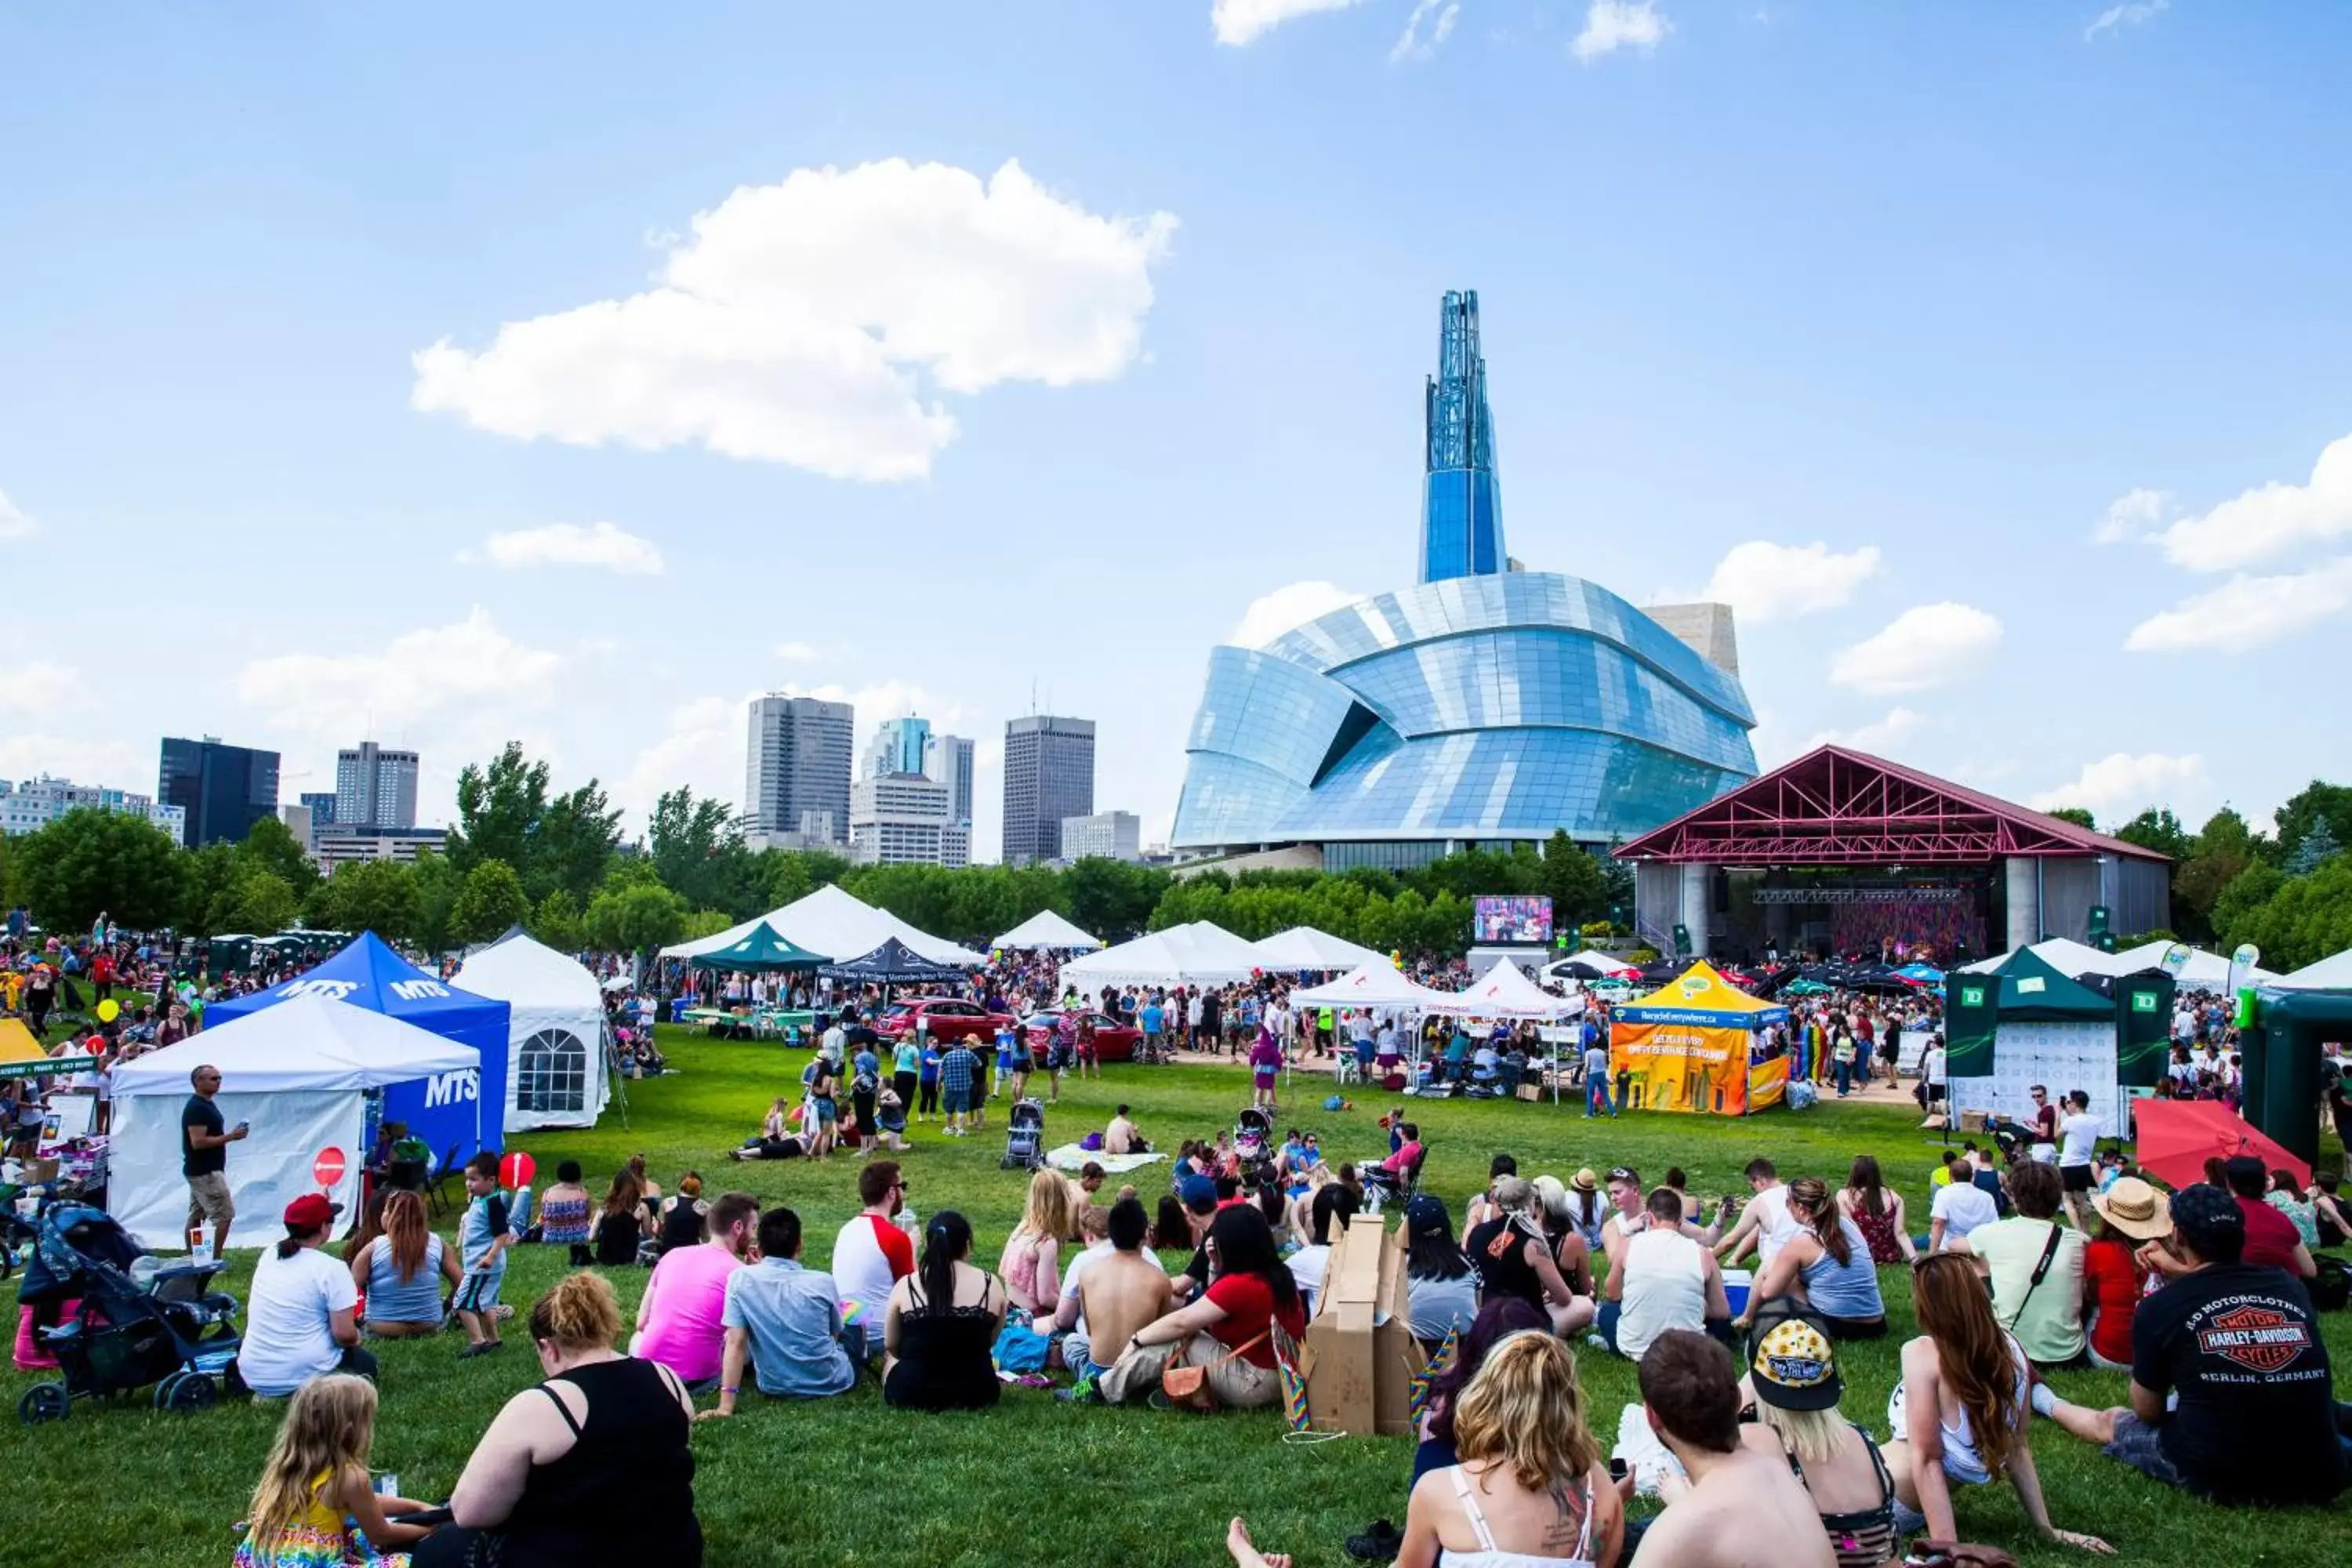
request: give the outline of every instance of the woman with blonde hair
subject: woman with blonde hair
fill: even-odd
[[[1058,1266],[1063,1239],[1073,1231],[1068,1182],[1051,1169],[1040,1169],[1032,1178],[1022,1219],[1008,1238],[999,1268],[1013,1308],[1032,1317],[1052,1318],[1058,1306],[1061,1285]]]
[[[699,1568],[704,1548],[692,1495],[691,1400],[675,1373],[662,1364],[620,1354],[621,1313],[611,1285],[599,1274],[569,1274],[532,1306],[529,1330],[546,1380],[514,1395],[499,1412],[465,1465],[449,1502],[455,1523],[428,1536],[416,1552],[414,1568],[548,1568],[589,1562],[629,1563],[636,1568]]]
[[[438,1331],[445,1323],[439,1284],[445,1278],[455,1289],[464,1279],[455,1252],[430,1232],[424,1199],[413,1191],[394,1189],[387,1194],[381,1210],[382,1230],[350,1263],[354,1283],[366,1299],[365,1331],[378,1338],[423,1337]]]
[[[417,1513],[430,1505],[374,1493],[368,1464],[378,1404],[375,1384],[356,1375],[331,1373],[308,1382],[294,1393],[253,1495],[244,1533],[234,1557],[235,1568],[408,1568],[408,1553],[381,1552],[382,1547],[407,1545],[426,1536],[426,1528],[389,1523],[385,1512]]]
[[[1397,1564],[1408,1568],[1615,1568],[1622,1549],[1623,1523],[1620,1497],[1606,1470],[1602,1448],[1587,1426],[1573,1355],[1563,1342],[1550,1335],[1522,1332],[1496,1344],[1451,1409],[1458,1464],[1429,1472],[1413,1487]]]
[[[2028,1438],[2030,1363],[2015,1338],[2001,1328],[1974,1259],[1966,1254],[1931,1253],[1913,1263],[1914,1307],[1921,1334],[1901,1349],[1901,1376],[1887,1406],[1893,1438],[1883,1451],[1898,1499],[1897,1527],[1906,1535],[1923,1530],[1936,1541],[1958,1540],[1952,1489],[1990,1484],[2007,1476],[2033,1527],[2043,1538],[2103,1554],[2113,1550],[2097,1537],[2058,1530],[2048,1515]]]

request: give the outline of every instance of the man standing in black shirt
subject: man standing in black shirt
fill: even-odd
[[[2326,1504],[2345,1487],[2346,1476],[2327,1357],[2305,1287],[2281,1269],[2244,1264],[2245,1218],[2228,1191],[2202,1184],[2186,1187],[2172,1199],[2173,1251],[2187,1269],[2137,1306],[2134,1315],[2130,1408],[2095,1411],[2057,1400],[2044,1384],[2032,1390],[2035,1406],[2073,1435],[2102,1445],[2105,1452],[2159,1481],[2226,1503]],[[2179,1408],[2167,1410],[2167,1394],[2178,1391]]]
[[[214,1100],[222,1082],[218,1068],[206,1063],[194,1068],[191,1075],[193,1091],[183,1110],[184,1173],[192,1200],[185,1227],[193,1233],[205,1218],[215,1226],[214,1248],[216,1257],[225,1249],[235,1209],[225,1171],[227,1144],[246,1139],[249,1128],[243,1122],[229,1130]]]

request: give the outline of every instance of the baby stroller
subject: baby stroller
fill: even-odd
[[[1238,1116],[1234,1135],[1234,1152],[1242,1167],[1252,1168],[1263,1162],[1270,1151],[1273,1127],[1271,1115],[1262,1108],[1253,1106],[1243,1110]]]
[[[20,1301],[37,1307],[79,1298],[74,1315],[57,1327],[39,1331],[39,1344],[58,1359],[63,1381],[38,1384],[25,1393],[18,1404],[19,1419],[29,1426],[68,1417],[73,1399],[109,1395],[154,1384],[154,1407],[189,1412],[214,1405],[242,1343],[233,1322],[239,1307],[234,1297],[206,1289],[212,1279],[227,1266],[223,1262],[164,1264],[143,1252],[113,1217],[79,1203],[58,1202],[43,1213],[21,1284]]]
[[[1044,1106],[1035,1098],[1024,1098],[1013,1106],[1010,1114],[1005,1152],[1000,1162],[1001,1169],[1024,1168],[1034,1169],[1044,1164]]]

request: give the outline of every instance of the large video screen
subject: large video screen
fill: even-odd
[[[1549,896],[1493,896],[1474,899],[1474,938],[1479,945],[1549,942],[1552,935],[1553,904]]]

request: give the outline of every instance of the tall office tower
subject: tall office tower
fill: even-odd
[[[415,752],[383,750],[372,741],[338,752],[333,823],[343,827],[407,829],[415,826],[419,758]]]
[[[299,796],[299,805],[310,811],[313,830],[335,825],[337,795],[331,791],[321,792],[303,792]]]
[[[969,862],[970,833],[968,825],[957,823],[950,815],[950,791],[947,784],[920,773],[886,773],[859,778],[850,786],[849,857],[861,864],[936,864],[957,869]]]
[[[843,843],[848,822],[854,742],[854,708],[847,703],[775,694],[756,699],[750,704],[745,789],[740,807],[752,830],[762,835],[804,835],[824,846]]]
[[[1479,333],[1476,292],[1446,292],[1442,306],[1440,371],[1426,383],[1424,501],[1418,581],[1424,584],[1452,578],[1504,573],[1509,565],[1504,543],[1493,431]]]
[[[1096,727],[1093,721],[1034,714],[1010,721],[1006,726],[1003,805],[1003,860],[1011,866],[1056,858],[1059,855],[1062,819],[1093,814]]]
[[[157,801],[184,809],[186,843],[192,848],[214,842],[242,842],[260,819],[277,815],[279,753],[225,744],[214,736],[196,740],[165,737],[161,743]]]
[[[930,732],[929,721],[910,716],[883,721],[868,747],[859,772],[861,777],[921,773]]]
[[[936,733],[928,740],[922,773],[950,786],[950,808],[952,818],[968,828],[973,820],[972,802],[975,742],[968,738]]]

